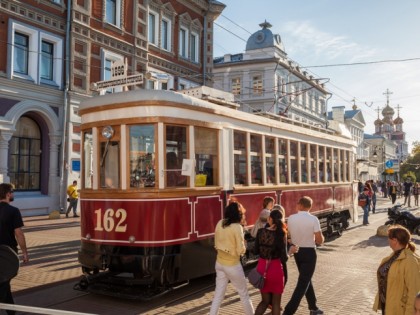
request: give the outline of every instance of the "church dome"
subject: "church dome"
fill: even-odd
[[[265,21],[259,25],[263,28],[250,36],[247,42],[246,47],[246,51],[271,47],[276,47],[280,49],[280,50],[284,52],[284,46],[282,42],[279,34],[273,34],[270,29],[273,26],[269,22]]]
[[[402,124],[404,122],[402,118],[398,116],[394,121],[394,124]]]
[[[384,116],[388,116],[388,115],[392,117],[393,116],[395,112],[393,108],[388,105],[382,110],[382,115]]]
[[[383,124],[382,120],[378,119],[376,119],[374,123],[375,127],[377,125],[383,125]]]

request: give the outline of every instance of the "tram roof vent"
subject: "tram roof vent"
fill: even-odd
[[[219,90],[205,86],[197,87],[179,91],[177,92],[184,94],[214,103],[220,105],[235,109],[237,109],[241,106],[235,102],[234,95],[231,93]]]

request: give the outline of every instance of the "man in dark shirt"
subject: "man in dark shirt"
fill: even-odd
[[[406,203],[408,207],[411,207],[411,198],[413,183],[412,183],[410,178],[407,178],[405,182],[403,184],[405,200],[404,198],[404,204],[402,205],[406,205]],[[407,203],[408,200],[408,205]]]
[[[24,264],[29,261],[25,237],[22,229],[23,225],[23,221],[19,209],[10,205],[10,204],[14,199],[13,185],[6,183],[2,183],[0,186],[0,244],[8,246],[18,254],[18,244],[22,252]],[[0,283],[0,302],[3,303],[14,304],[14,302],[11,291],[10,280]],[[7,311],[7,314],[12,315],[16,313],[13,311]]]

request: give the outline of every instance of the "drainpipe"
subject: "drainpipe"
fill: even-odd
[[[65,88],[64,92],[63,121],[62,147],[61,154],[61,166],[62,164],[60,179],[59,199],[60,203],[60,212],[64,208],[66,197],[66,193],[65,195],[66,188],[64,184],[64,180],[68,177],[65,175],[66,169],[66,164],[67,140],[68,125],[67,121],[69,102],[69,96],[68,98],[69,91],[70,73],[69,75],[70,67],[70,46],[71,42],[70,38],[71,16],[72,3],[71,0],[67,0],[67,10],[66,33],[66,38],[65,61]]]
[[[207,15],[210,8],[205,12],[204,17],[204,22],[203,41],[203,86],[207,85],[206,84],[206,75],[207,67],[206,69],[207,57],[207,44],[206,46],[207,40]]]

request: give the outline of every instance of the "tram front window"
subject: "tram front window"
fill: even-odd
[[[138,125],[129,127],[129,148],[130,170],[130,188],[138,188],[155,187],[155,133],[155,129],[154,125]]]
[[[114,131],[112,136],[108,138],[104,138],[104,133],[102,133],[100,140],[100,187],[109,189],[116,188],[120,188],[120,178],[119,174],[120,166],[120,130],[119,126],[115,127],[112,127]]]

